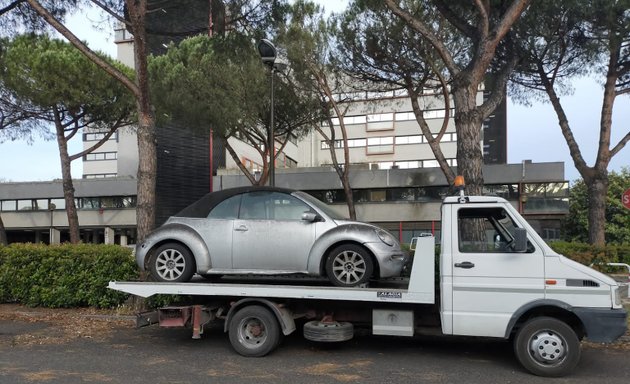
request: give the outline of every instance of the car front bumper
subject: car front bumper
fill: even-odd
[[[393,247],[381,242],[377,243],[366,243],[364,244],[374,255],[378,263],[379,273],[380,278],[395,277],[400,276],[408,256],[398,247]]]

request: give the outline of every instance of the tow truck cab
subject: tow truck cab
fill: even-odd
[[[574,328],[579,338],[585,337],[594,342],[610,342],[622,335],[626,329],[626,313],[623,309],[618,284],[610,277],[558,254],[550,248],[508,201],[498,197],[476,196],[455,196],[445,198],[442,206],[441,277],[441,314],[443,334],[468,335],[509,338],[530,319],[543,316],[560,320]]]

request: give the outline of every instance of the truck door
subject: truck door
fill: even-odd
[[[544,298],[544,259],[542,251],[529,242],[527,251],[519,254],[511,249],[514,239],[513,233],[518,224],[505,208],[495,205],[473,204],[453,209],[451,219],[452,227],[452,316],[453,334],[498,337],[503,337],[508,323],[513,313],[524,304],[531,301]]]

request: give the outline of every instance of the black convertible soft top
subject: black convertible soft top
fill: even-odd
[[[240,187],[227,189],[209,193],[174,215],[176,217],[205,218],[214,207],[226,199],[239,194],[259,191],[280,192],[289,194],[297,191],[295,190],[277,187],[259,186],[247,186],[245,187]]]

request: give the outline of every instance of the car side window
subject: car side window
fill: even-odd
[[[514,235],[516,224],[507,212],[501,208],[463,208],[458,211],[458,228],[459,248],[460,252],[513,253],[512,245],[515,239]],[[528,253],[534,252],[534,246],[528,241]]]
[[[214,207],[210,212],[208,216],[209,219],[235,219],[238,217],[239,207],[241,203],[241,199],[242,195],[237,195],[229,198],[223,201]]]
[[[250,220],[301,220],[301,217],[304,212],[312,211],[310,207],[300,200],[286,193],[263,191],[258,192],[244,193],[239,214],[239,219]]]

